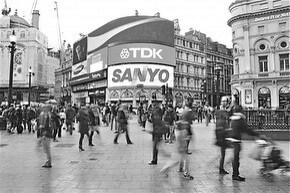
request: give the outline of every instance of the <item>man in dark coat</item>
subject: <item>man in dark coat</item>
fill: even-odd
[[[82,144],[84,136],[84,135],[88,135],[87,136],[89,140],[89,120],[90,122],[88,110],[84,105],[79,111],[78,109],[78,113],[76,117],[77,122],[79,122],[79,131],[80,135],[79,144],[79,151],[84,151],[83,146],[82,148]]]
[[[239,175],[239,164],[240,166],[239,160],[239,156],[241,149],[241,139],[242,133],[245,133],[254,136],[258,137],[260,135],[259,134],[250,129],[247,125],[245,120],[245,116],[242,113],[242,107],[238,105],[236,105],[232,108],[233,110],[233,115],[229,118],[231,119],[232,137],[231,139],[233,143],[234,152],[234,156],[232,164],[233,170],[232,180],[243,181],[245,181],[245,178],[240,176]]]

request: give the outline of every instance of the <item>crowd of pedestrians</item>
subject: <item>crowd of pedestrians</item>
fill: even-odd
[[[171,104],[165,104],[154,101],[149,105],[140,103],[136,111],[138,124],[142,130],[152,134],[152,159],[148,165],[157,165],[159,148],[161,143],[174,143],[175,147],[174,151],[169,153],[170,158],[162,168],[161,171],[166,177],[174,165],[178,164],[178,171],[182,173],[184,178],[190,180],[195,179],[190,175],[189,164],[188,156],[193,153],[189,151],[189,145],[193,135],[192,128],[192,124],[196,119],[200,124],[204,120],[207,127],[212,119],[216,124],[216,145],[220,147],[221,155],[220,162],[219,173],[223,175],[228,173],[224,168],[224,163],[225,153],[227,148],[233,148],[233,180],[244,181],[245,179],[239,175],[239,155],[241,148],[241,134],[246,133],[259,137],[257,133],[249,129],[245,123],[245,118],[242,113],[242,108],[237,104],[230,104],[228,99],[222,98],[220,107],[216,108],[211,108],[207,102],[204,106],[194,104],[192,99],[187,100],[184,107],[180,104],[175,107]],[[128,125],[128,121],[134,112],[132,107],[118,101],[117,103],[107,104],[107,103],[102,106],[98,104],[87,104],[80,107],[69,104],[65,106],[58,106],[55,104],[46,104],[35,107],[17,105],[9,107],[1,107],[0,112],[7,121],[7,131],[10,135],[16,132],[20,134],[27,130],[28,133],[37,133],[37,137],[42,144],[47,160],[42,167],[48,168],[52,167],[52,163],[50,147],[50,141],[57,142],[62,136],[62,131],[65,130],[72,136],[73,130],[77,130],[81,134],[78,142],[78,148],[80,152],[85,151],[83,144],[84,137],[87,136],[89,142],[88,146],[94,146],[93,141],[94,131],[100,136],[99,126],[102,125],[111,129],[115,135],[112,142],[117,145],[119,137],[123,132],[126,137],[126,143],[132,145],[133,143],[129,135]],[[231,136],[227,131],[231,128]],[[233,139],[230,141],[226,138]]]

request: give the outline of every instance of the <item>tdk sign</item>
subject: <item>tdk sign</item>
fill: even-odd
[[[161,55],[161,53],[163,49],[147,48],[130,48],[128,49],[126,48],[121,50],[120,55],[121,59],[128,59],[129,57],[136,58],[146,58],[161,59],[162,61],[163,57]]]

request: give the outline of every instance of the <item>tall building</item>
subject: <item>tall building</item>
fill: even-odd
[[[52,83],[54,80],[50,81],[48,75],[51,70],[55,71],[48,66],[48,63],[54,62],[58,63],[60,62],[51,60],[49,55],[48,57],[48,37],[39,30],[39,19],[40,15],[38,10],[33,10],[32,17],[32,24],[30,24],[23,18],[18,16],[17,11],[13,15],[9,15],[11,9],[6,6],[2,10],[2,16],[0,19],[0,89],[0,103],[7,102],[8,95],[10,64],[10,51],[9,44],[10,46],[9,36],[14,33],[17,37],[16,48],[13,61],[13,75],[12,96],[13,102],[20,102],[28,103],[29,83],[29,71],[30,67],[34,75],[31,76],[31,102],[43,102],[48,91],[48,82]]]
[[[234,74],[232,78],[232,93],[239,96],[239,100],[242,105],[249,108],[285,108],[285,104],[290,103],[290,85],[289,81],[290,77],[289,66],[290,40],[289,35],[289,15],[290,2],[283,0],[237,0],[229,6],[232,17],[228,20],[228,24],[232,29],[233,50],[234,62]]]
[[[194,98],[197,103],[204,103],[208,101],[210,105],[215,107],[219,104],[218,102],[221,96],[227,95],[231,95],[231,87],[230,82],[232,73],[233,73],[232,66],[233,62],[232,51],[224,45],[217,42],[213,42],[210,37],[207,37],[206,34],[196,30],[190,29],[184,36],[180,35],[180,29],[178,20],[175,20],[175,40],[176,56],[175,81],[175,93],[177,103],[184,100],[189,96]],[[203,84],[203,90],[201,89]]]

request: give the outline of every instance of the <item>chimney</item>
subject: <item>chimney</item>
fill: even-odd
[[[39,19],[40,13],[39,15],[39,10],[33,10],[32,17],[32,26],[35,28],[39,29]]]

